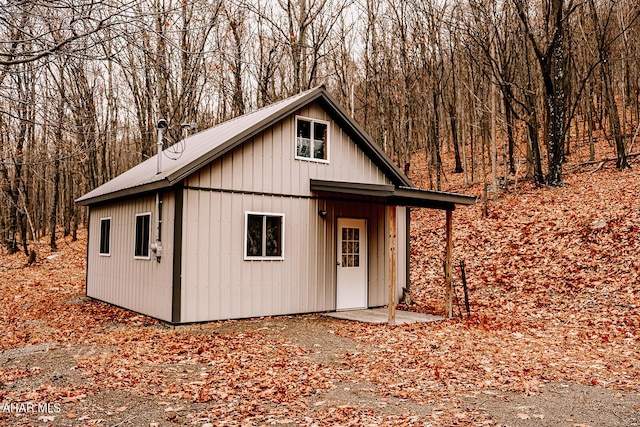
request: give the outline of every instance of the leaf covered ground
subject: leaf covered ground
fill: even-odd
[[[454,216],[455,243],[454,260],[466,262],[472,314],[469,318],[403,326],[369,325],[312,315],[220,322],[171,328],[152,319],[84,297],[85,234],[76,242],[61,238],[59,256],[47,259],[50,254],[42,245],[39,264],[25,267],[23,255],[0,256],[0,404],[0,425],[111,425],[150,426],[193,425],[396,425],[625,426],[640,424],[640,227],[640,167],[621,172],[606,166],[594,173],[595,166],[582,168],[567,176],[565,188],[539,190],[524,182],[488,205],[488,217],[482,218],[482,205],[455,210]],[[444,305],[442,263],[444,247],[444,213],[419,209],[413,212],[412,261],[413,310],[442,313]]]

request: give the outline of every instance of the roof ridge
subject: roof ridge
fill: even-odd
[[[313,91],[320,89],[326,89],[324,85],[319,85],[314,87],[297,93],[297,94],[286,97],[274,102],[270,104],[264,105],[252,111],[225,120],[216,124],[207,130],[215,128],[221,125],[235,121],[242,118],[259,112],[269,108],[273,108],[279,105],[290,101],[295,98],[304,96]]]

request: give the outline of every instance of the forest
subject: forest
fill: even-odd
[[[420,167],[421,187],[442,190],[448,175],[460,174],[465,187],[480,184],[483,200],[492,198],[519,179],[549,187],[563,187],[563,165],[578,145],[589,148],[589,162],[612,161],[619,170],[629,168],[640,126],[640,4],[631,0],[154,0],[95,1],[91,0],[6,0],[0,10],[0,244],[10,253],[37,251],[43,236],[50,236],[51,251],[60,235],[75,237],[87,214],[73,200],[154,154],[157,121],[164,118],[170,124],[165,144],[176,144],[190,132],[202,130],[317,85],[324,85],[404,172],[413,173]],[[603,138],[609,151],[597,159],[594,145]],[[455,165],[445,169],[442,157],[452,152]]]

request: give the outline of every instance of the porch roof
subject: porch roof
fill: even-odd
[[[350,195],[378,197],[384,200],[386,204],[414,207],[420,207],[447,210],[454,210],[456,205],[472,205],[476,203],[477,199],[475,196],[471,196],[453,193],[425,190],[413,187],[409,187],[379,184],[373,184],[320,180],[310,179],[310,191],[320,192],[346,194]]]

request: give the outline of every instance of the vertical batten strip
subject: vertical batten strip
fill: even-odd
[[[183,226],[183,201],[184,191],[182,185],[178,185],[175,190],[174,211],[173,249],[172,300],[172,313],[171,315],[172,323],[180,323],[181,319],[181,303],[182,281],[182,262],[183,244],[182,240]]]

